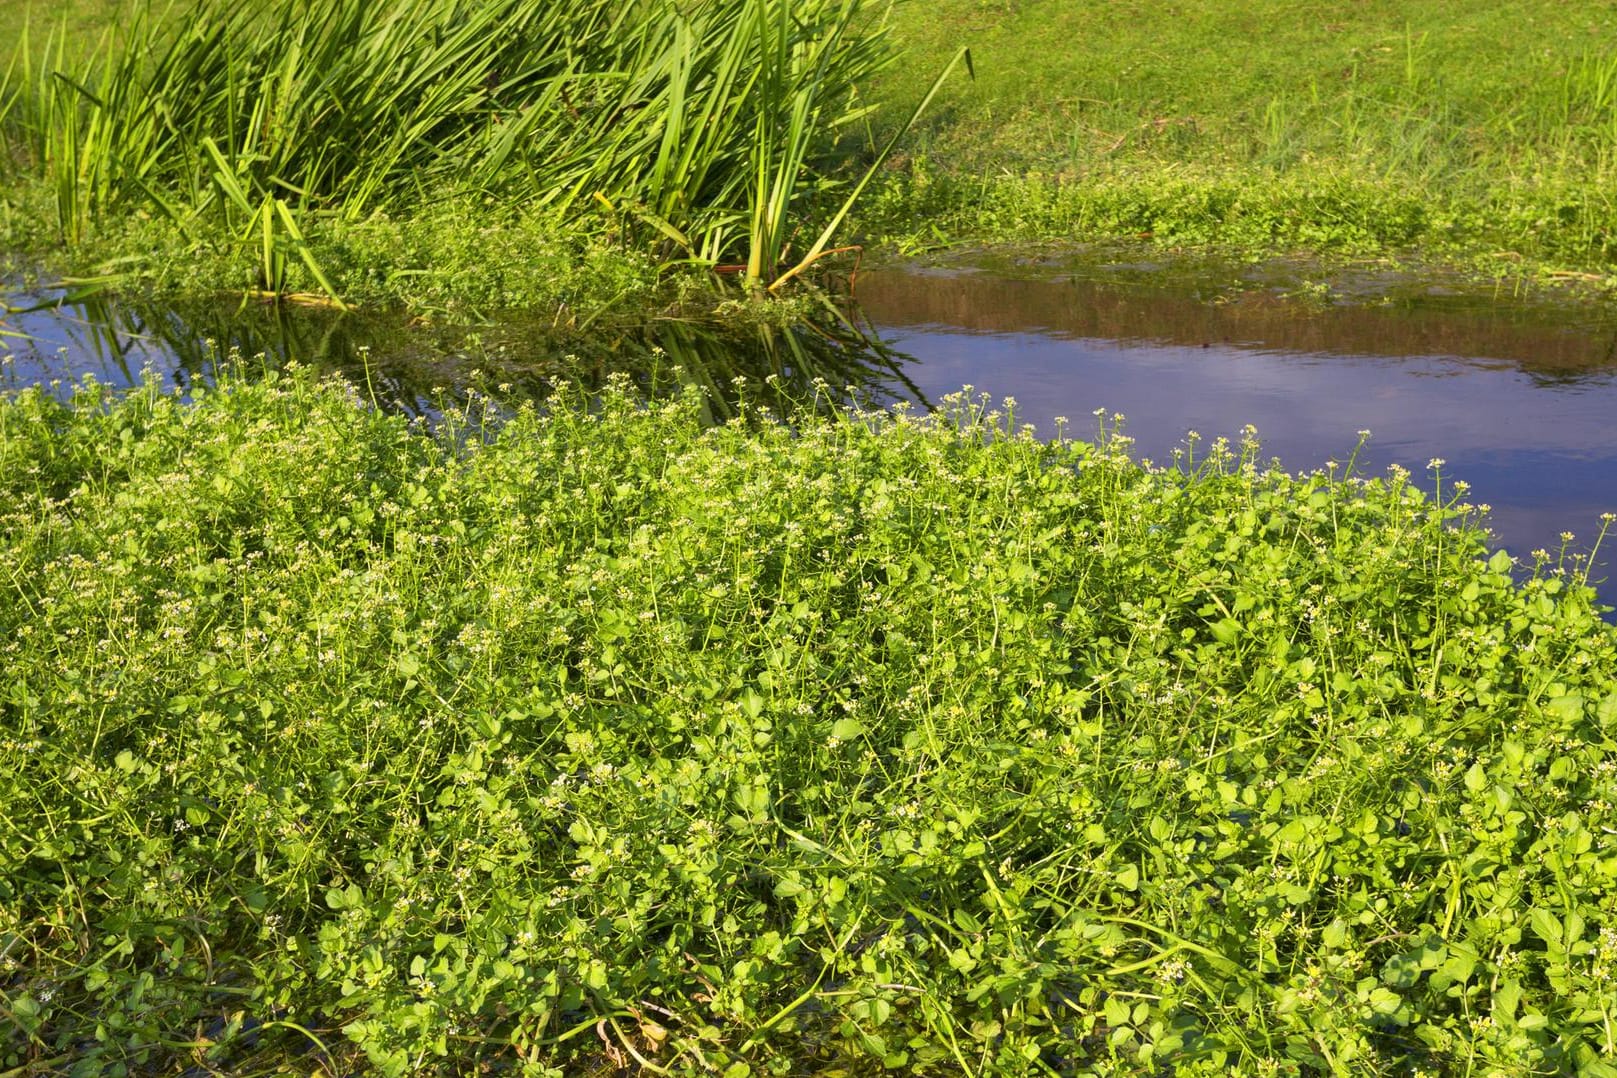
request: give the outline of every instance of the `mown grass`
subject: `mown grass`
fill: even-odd
[[[935,415],[745,416],[706,428],[697,394],[648,404],[619,389],[587,401],[568,391],[508,418],[451,412],[435,431],[370,408],[356,390],[297,371],[200,391],[192,404],[154,385],[120,398],[87,384],[67,404],[30,389],[0,400],[0,1005],[0,1067],[29,1074],[310,1071],[578,1073],[593,1066],[737,1076],[908,1067],[922,1073],[1434,1073],[1613,1072],[1617,797],[1617,641],[1574,566],[1489,557],[1457,483],[1424,497],[1406,476],[1287,475],[1262,465],[1256,444],[1198,446],[1165,471],[1141,469],[1110,422],[1095,441],[1040,441],[979,399],[957,398]]]
[[[1131,2],[945,0],[895,7],[894,35],[906,58],[881,79],[880,96],[895,104],[916,96],[921,72],[948,50],[968,43],[976,61],[976,79],[946,86],[887,214],[871,218],[871,227],[913,244],[970,237],[1043,239],[1147,234],[1162,242],[1367,253],[1423,248],[1439,255],[1513,257],[1600,271],[1617,250],[1617,13],[1610,4],[1414,2],[1228,4],[1199,0],[1168,6]]]
[[[0,38],[0,69],[10,63],[18,51],[29,39],[24,33],[25,26],[31,26],[36,32],[46,24],[63,23],[73,28],[73,42],[87,50],[104,33],[117,27],[117,4],[111,0],[60,0],[46,8],[34,0],[0,0],[0,26],[6,31]]]

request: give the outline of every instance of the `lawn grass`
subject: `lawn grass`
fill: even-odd
[[[917,94],[924,71],[961,43],[972,46],[977,79],[953,81],[910,148],[915,157],[886,216],[873,215],[873,229],[918,244],[973,238],[1046,239],[1148,234],[1159,241],[1363,253],[1425,249],[1436,254],[1511,257],[1602,270],[1617,256],[1617,8],[1611,4],[1440,2],[1293,3],[1271,0],[1240,4],[1193,0],[1167,5],[1132,2],[943,0],[896,5],[892,23],[906,59],[882,78],[879,96],[897,106]]]
[[[35,0],[0,0],[0,55],[0,71],[6,66],[25,42],[22,32],[25,25],[33,42],[37,45],[45,32],[64,22],[74,28],[73,41],[81,48],[89,48],[104,32],[117,29],[119,0],[54,0],[48,5]]]
[[[757,413],[707,428],[696,394],[648,404],[618,388],[591,401],[565,393],[503,421],[451,412],[436,431],[371,409],[360,391],[299,372],[226,381],[188,404],[153,385],[122,399],[87,385],[66,406],[33,389],[0,400],[0,1000],[0,1068],[20,1073],[579,1073],[615,1067],[686,1074],[929,1073],[1612,1073],[1617,900],[1617,641],[1574,564],[1489,557],[1457,484],[1425,497],[1406,476],[1288,475],[1263,467],[1258,446],[1190,445],[1172,469],[1143,470],[1108,424],[1090,441],[1039,441],[985,401],[957,398],[934,416],[800,413],[790,426]]]

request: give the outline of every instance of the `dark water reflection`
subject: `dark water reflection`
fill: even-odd
[[[548,324],[515,318],[473,328],[411,324],[400,316],[212,303],[177,308],[88,300],[6,317],[0,325],[29,338],[0,337],[1,379],[13,385],[70,381],[87,373],[126,386],[148,367],[183,385],[208,378],[230,349],[332,369],[369,383],[384,405],[427,415],[468,385],[515,397],[543,392],[558,378],[594,384],[619,372],[653,393],[693,382],[709,387],[717,420],[744,395],[783,408],[812,395],[815,378],[864,401],[934,401],[968,383],[996,398],[1015,397],[1019,417],[1050,433],[1063,415],[1077,437],[1093,432],[1095,408],[1124,413],[1140,454],[1164,462],[1192,429],[1208,440],[1256,425],[1266,451],[1292,470],[1312,469],[1351,453],[1363,428],[1374,432],[1360,466],[1374,472],[1396,463],[1424,478],[1429,459],[1444,458],[1444,473],[1471,483],[1471,500],[1492,505],[1491,523],[1500,543],[1518,555],[1561,546],[1560,533],[1574,532],[1580,548],[1595,537],[1602,512],[1617,510],[1617,317],[1609,305],[1523,303],[1426,281],[1333,282],[1331,295],[1241,267],[1176,267],[1091,260],[1014,259],[986,267],[897,267],[863,273],[855,289],[863,313],[831,314],[803,325],[726,330],[669,320],[625,331],[596,326],[585,336],[560,337]],[[1601,589],[1617,603],[1617,585]]]
[[[706,388],[715,419],[731,414],[741,398],[785,410],[816,395],[828,406],[922,398],[903,370],[903,359],[847,316],[828,307],[825,316],[797,325],[716,326],[669,318],[626,328],[599,326],[581,335],[518,314],[479,326],[435,324],[389,312],[344,312],[330,308],[221,301],[165,305],[102,297],[45,299],[12,294],[13,311],[0,326],[0,357],[6,358],[0,381],[12,386],[57,384],[61,393],[86,374],[119,388],[137,384],[146,370],[182,387],[211,381],[222,364],[245,360],[279,366],[294,361],[344,375],[367,388],[384,407],[431,417],[473,388],[507,401],[545,396],[560,380],[596,387],[612,376],[625,376],[649,393],[667,392],[692,383]],[[816,380],[830,388],[816,394]]]
[[[1388,296],[1375,303],[1322,303],[1259,288],[1206,297],[1195,292],[1116,280],[1102,281],[1070,277],[1010,278],[977,273],[898,268],[864,273],[858,280],[858,297],[875,323],[900,331],[921,327],[991,335],[1032,333],[1051,338],[1105,340],[1142,347],[1230,348],[1267,353],[1341,357],[1445,357],[1483,368],[1509,364],[1542,382],[1583,381],[1617,365],[1617,320],[1609,311],[1530,305],[1476,295],[1425,295],[1400,299]]]

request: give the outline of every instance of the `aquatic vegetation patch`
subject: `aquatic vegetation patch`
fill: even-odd
[[[1257,443],[1200,445],[1165,470],[1140,466],[1110,421],[1093,441],[1040,441],[979,398],[957,397],[931,416],[869,412],[704,424],[699,393],[648,403],[624,390],[555,397],[494,424],[474,407],[434,429],[374,410],[354,388],[296,371],[199,391],[189,405],[155,384],[121,397],[88,383],[67,403],[30,389],[0,399],[0,995],[0,1067],[35,1073],[274,1069],[460,1074],[481,1066],[547,1075],[610,1067],[738,1075],[908,1067],[922,1073],[1265,1072],[1560,1069],[1610,1075],[1617,916],[1617,642],[1580,574],[1545,557],[1518,578],[1445,478],[1426,496],[1405,476],[1289,475],[1262,464]]]
[[[901,251],[918,251],[971,242],[1016,243],[1107,239],[1150,242],[1164,247],[1268,255],[1278,252],[1307,252],[1323,258],[1411,257],[1471,275],[1539,280],[1577,280],[1609,292],[1611,241],[1617,222],[1604,192],[1571,182],[1532,184],[1503,182],[1486,192],[1465,192],[1378,179],[1337,164],[1295,169],[1279,174],[1260,169],[1209,164],[1122,163],[1085,172],[990,174],[942,167],[924,157],[910,161],[902,171],[885,176],[860,207],[856,225],[870,240]]]

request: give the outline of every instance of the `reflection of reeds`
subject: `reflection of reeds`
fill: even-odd
[[[111,300],[102,290],[93,288],[80,293],[71,292],[7,308],[15,318],[16,329],[12,334],[20,343],[12,351],[44,357],[45,351],[56,351],[53,373],[70,373],[74,378],[87,374],[120,385],[134,384],[153,351],[166,351],[159,341],[145,333],[134,315]],[[57,364],[68,367],[67,371],[55,372]]]
[[[830,308],[825,314],[783,327],[764,324],[743,331],[675,321],[643,333],[637,345],[646,355],[662,357],[665,370],[649,370],[648,388],[659,393],[669,390],[668,378],[702,388],[716,419],[730,418],[745,404],[762,404],[784,415],[806,407],[818,410],[907,399],[926,403],[923,394],[902,371],[903,357],[845,313]]]
[[[399,316],[280,305],[195,302],[177,306],[113,298],[99,292],[35,310],[31,317],[54,319],[52,338],[66,341],[68,367],[129,385],[139,380],[140,370],[161,355],[164,373],[180,384],[212,380],[226,355],[261,356],[269,367],[296,361],[342,374],[369,389],[379,402],[411,411],[431,410],[443,397],[476,388],[507,398],[545,397],[559,380],[597,389],[614,376],[626,375],[649,398],[696,385],[704,390],[713,419],[722,421],[755,404],[780,412],[907,399],[926,403],[918,389],[902,372],[906,357],[887,347],[852,311],[826,298],[790,324],[733,325],[670,318],[631,327],[596,326],[589,334],[559,333],[546,323],[518,319],[476,327],[415,327]]]
[[[355,220],[456,194],[546,206],[578,228],[607,209],[611,227],[670,259],[743,264],[755,288],[794,272],[825,250],[831,234],[799,237],[805,206],[831,189],[823,175],[838,134],[869,111],[856,93],[886,61],[880,22],[865,17],[862,0],[701,0],[682,4],[586,0],[335,0],[321,5],[279,0],[262,5],[202,0],[180,21],[155,18],[143,3],[83,61],[69,59],[65,25],[37,51],[24,39],[0,84],[0,135],[54,191],[58,230],[66,243],[78,243],[103,217],[139,209],[156,211],[198,237],[228,237],[254,260],[263,290],[285,292],[296,268],[331,292],[304,232],[323,217]]]

